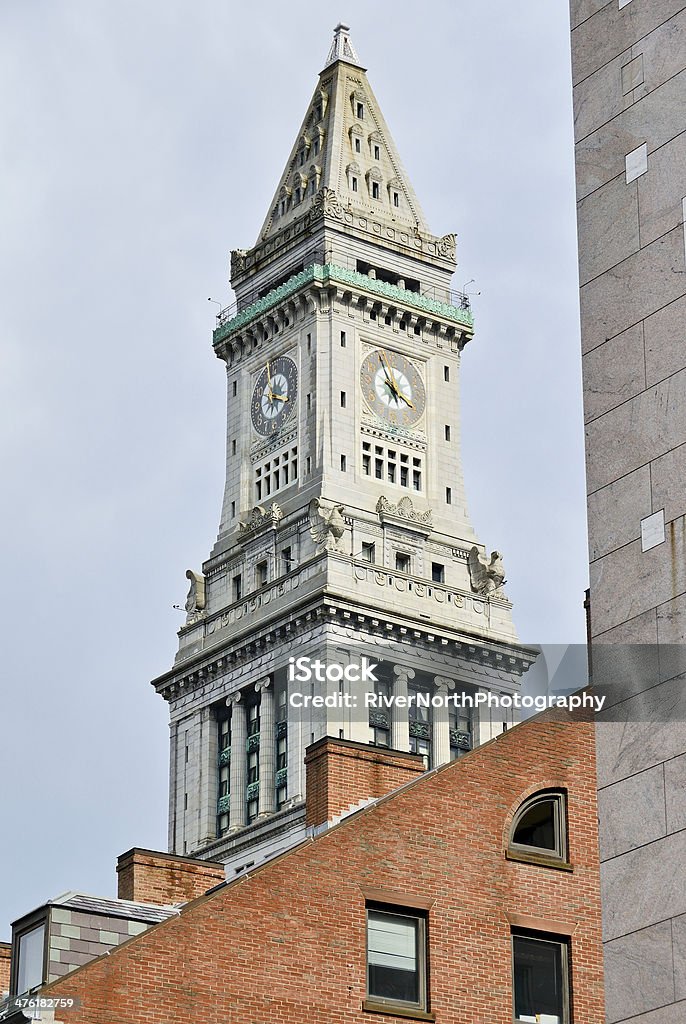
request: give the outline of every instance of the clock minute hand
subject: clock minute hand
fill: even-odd
[[[413,409],[416,407],[414,405],[402,392],[398,391],[398,395],[406,404],[408,406]]]
[[[387,384],[392,392],[397,398],[398,392],[397,385],[391,371],[391,368],[385,355],[382,350],[380,353],[380,358],[386,378]]]
[[[279,400],[285,402],[289,401],[289,400],[288,396],[272,393],[272,398],[276,400]]]

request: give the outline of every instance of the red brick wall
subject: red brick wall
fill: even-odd
[[[158,904],[187,902],[204,894],[209,889],[224,881],[225,873],[223,864],[176,856],[142,849],[134,848],[118,858],[117,866],[118,882],[118,898]]]
[[[393,1013],[371,1016],[361,1010],[365,994],[365,891],[391,889],[393,901],[431,901],[428,913],[430,1006],[438,1024],[501,1024],[512,1019],[510,924],[536,918],[539,927],[570,930],[574,1024],[604,1024],[593,724],[537,721],[521,725],[449,766],[432,773],[213,894],[186,907],[179,916],[155,927],[46,989],[46,994],[81,997],[82,1008],[60,1014],[68,1024],[167,1024],[171,1020],[224,1024],[365,1024],[398,1022]],[[536,787],[567,787],[571,872],[505,859],[504,842],[508,824],[521,799]]]
[[[307,749],[305,758],[306,772],[306,825],[316,825],[329,821],[336,815],[365,799],[384,796],[424,771],[423,759],[418,755],[372,747],[368,745],[329,737],[325,737]]]
[[[10,985],[11,943],[0,942],[0,999],[3,992],[9,991]]]

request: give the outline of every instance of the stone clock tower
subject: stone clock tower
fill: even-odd
[[[487,557],[468,519],[460,460],[459,376],[461,352],[474,333],[468,298],[450,291],[455,264],[455,235],[432,235],[345,26],[340,25],[255,246],[231,253],[231,283],[238,301],[219,315],[212,344],[226,368],[228,393],[226,486],[218,538],[201,572],[188,571],[187,617],[174,667],[153,683],[171,706],[170,851],[226,861],[231,872],[293,842],[304,833],[305,747],[326,734],[423,754],[429,767],[446,762],[502,731],[513,719],[445,707],[375,710],[364,708],[365,690],[388,695],[515,692],[535,653],[517,644],[499,553]],[[342,688],[336,680],[289,680],[290,659],[304,656],[331,666],[377,664],[376,678],[345,684],[359,706],[292,709],[293,693],[335,696]]]

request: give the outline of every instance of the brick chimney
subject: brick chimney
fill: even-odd
[[[325,736],[307,748],[305,757],[306,773],[306,825],[311,826],[321,825],[363,801],[384,796],[425,771],[423,756]]]
[[[0,1001],[5,992],[9,992],[10,986],[11,947],[11,943],[5,942],[0,942]]]
[[[117,863],[118,887],[118,898],[161,905],[187,902],[199,896],[225,880],[225,868],[221,863],[177,856],[138,848],[134,848],[119,857]]]

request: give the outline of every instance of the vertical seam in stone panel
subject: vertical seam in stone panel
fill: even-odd
[[[682,226],[684,233],[684,246],[685,268],[686,273],[686,197],[682,199]]]

